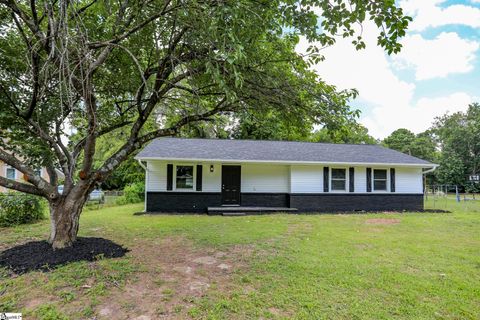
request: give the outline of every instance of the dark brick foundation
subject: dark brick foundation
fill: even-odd
[[[290,207],[289,202],[290,195],[287,193],[241,193],[241,204],[242,206],[277,207]]]
[[[241,193],[241,206],[289,207],[297,208],[299,213],[304,212],[337,212],[360,211],[401,211],[405,210],[412,211],[416,211],[423,210],[423,194],[417,194],[334,194],[330,193],[312,194],[263,193]],[[147,212],[192,213],[206,213],[208,207],[221,206],[222,202],[221,193],[203,192],[147,192]]]
[[[401,211],[405,210],[412,211],[418,211],[423,210],[423,194],[335,194],[327,193],[329,194],[290,194],[290,206],[296,208],[301,212],[328,212],[351,211]]]
[[[194,213],[206,213],[209,206],[221,206],[222,198],[220,193],[198,192],[147,192],[147,203],[146,210],[147,212]]]

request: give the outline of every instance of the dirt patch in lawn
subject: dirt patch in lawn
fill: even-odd
[[[192,243],[183,238],[167,238],[162,240],[142,241],[132,248],[131,253],[133,259],[143,269],[138,271],[134,279],[129,279],[124,287],[114,288],[96,308],[95,313],[98,319],[125,319],[134,315],[140,319],[157,319],[188,318],[188,310],[211,289],[214,289],[216,294],[229,291],[232,287],[232,274],[246,266],[246,260],[250,254],[249,249],[242,250],[238,245],[222,252],[204,248],[194,248]]]
[[[368,219],[364,222],[367,224],[380,225],[387,225],[396,224],[400,223],[400,219],[388,218],[379,218],[375,219]]]
[[[0,267],[6,267],[14,273],[20,274],[35,270],[46,271],[50,270],[62,265],[77,261],[95,261],[98,257],[109,258],[123,257],[129,250],[109,240],[101,238],[83,238],[79,237],[72,247],[61,249],[53,250],[50,244],[46,241],[34,241],[13,247],[4,251],[0,252]]]

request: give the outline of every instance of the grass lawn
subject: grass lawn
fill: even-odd
[[[124,257],[116,259],[101,259],[95,262],[76,262],[48,272],[32,272],[14,277],[5,269],[0,269],[0,311],[23,312],[26,319],[129,319],[193,318],[222,319],[279,319],[286,318],[311,319],[480,319],[480,201],[456,204],[452,200],[448,207],[453,213],[399,213],[343,215],[273,215],[238,217],[180,216],[132,216],[133,212],[142,211],[143,205],[130,205],[86,211],[82,214],[80,236],[106,237],[132,250]],[[48,238],[48,220],[32,225],[0,229],[0,251],[27,241]]]

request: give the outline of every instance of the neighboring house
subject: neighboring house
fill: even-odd
[[[378,145],[329,144],[325,143],[274,141],[163,138],[151,142],[136,157],[146,170],[146,189],[145,212],[184,212],[211,213],[253,211],[283,211],[287,209],[308,212],[399,210],[423,210],[423,172],[434,170],[437,165]],[[267,207],[263,208],[249,208],[245,207]]]
[[[7,164],[1,161],[0,162],[0,176],[5,177],[9,179],[21,182],[25,182],[23,173],[19,171]],[[47,181],[49,181],[49,176],[46,169],[45,168],[42,168],[35,170],[35,174],[36,174],[41,177]],[[0,186],[0,192],[3,192],[12,191],[4,187]],[[64,177],[63,173],[57,170],[57,174],[58,174],[60,178]]]

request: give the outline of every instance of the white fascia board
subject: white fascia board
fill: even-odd
[[[224,159],[198,159],[176,158],[147,157],[135,157],[135,159],[140,160],[147,160],[171,161],[194,162],[203,162],[226,163],[248,163],[269,164],[267,163],[289,165],[293,164],[304,165],[329,165],[352,166],[387,166],[402,167],[425,168],[435,168],[439,166],[438,164],[419,164],[397,163],[376,163],[354,162],[343,162],[299,161],[268,160],[246,160]]]

